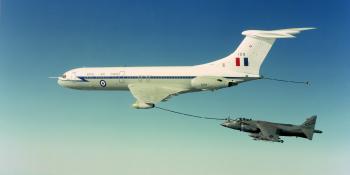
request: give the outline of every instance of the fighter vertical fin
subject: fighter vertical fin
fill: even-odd
[[[304,133],[307,139],[312,140],[314,132],[314,130],[316,122],[317,116],[315,115],[307,119],[306,120],[301,126],[302,130]]]

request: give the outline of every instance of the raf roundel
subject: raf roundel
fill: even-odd
[[[100,84],[102,87],[106,87],[107,84],[105,80],[101,80],[100,83]]]

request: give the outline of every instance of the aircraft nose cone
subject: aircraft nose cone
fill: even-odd
[[[57,82],[60,86],[64,87],[64,85],[63,81],[59,78],[57,81]]]

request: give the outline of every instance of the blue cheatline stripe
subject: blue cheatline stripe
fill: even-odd
[[[83,81],[87,81],[87,79],[191,79],[196,77],[194,76],[79,76],[78,78],[82,80]]]
[[[196,77],[197,76],[78,76],[79,79],[83,82],[88,82],[88,79],[192,79]],[[229,79],[234,79],[238,78],[243,79],[241,78],[248,79],[256,79],[259,77],[223,77]]]
[[[86,77],[78,77],[81,81],[86,82],[88,81],[84,78]]]

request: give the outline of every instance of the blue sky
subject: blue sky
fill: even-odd
[[[331,1],[327,2],[313,1],[187,1],[90,1],[2,0],[0,15],[0,70],[2,81],[0,88],[0,174],[16,175],[91,174],[223,174],[281,174],[349,174],[348,165],[350,158],[348,128],[350,123],[349,108],[349,53],[350,5],[348,1]],[[295,39],[277,40],[261,69],[263,75],[286,79],[311,81],[311,86],[295,85],[263,80],[246,83],[238,86],[217,91],[181,95],[161,104],[161,106],[189,113],[212,116],[247,116],[256,119],[298,124],[303,122],[305,118],[315,114],[319,115],[317,128],[323,130],[323,134],[315,136],[313,141],[285,137],[285,143],[281,144],[252,141],[247,135],[221,127],[217,121],[178,118],[173,114],[155,110],[136,110],[129,107],[135,100],[129,92],[110,92],[76,91],[59,87],[55,81],[47,78],[77,67],[113,66],[190,65],[208,62],[225,56],[233,51],[243,38],[241,31],[249,29],[273,29],[312,26],[318,29],[304,32]]]

